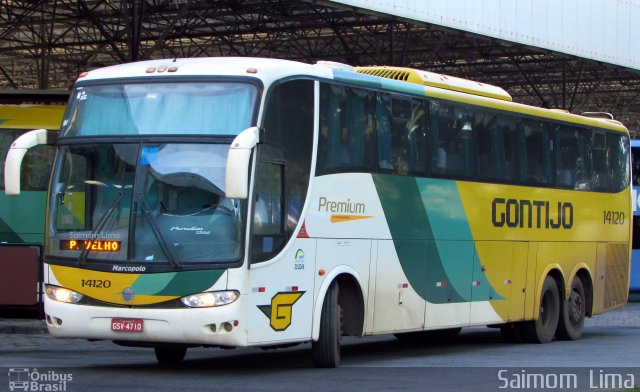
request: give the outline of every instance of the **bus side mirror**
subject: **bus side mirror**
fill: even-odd
[[[229,149],[227,160],[225,184],[225,195],[227,198],[246,199],[248,196],[249,180],[249,169],[251,154],[255,146],[259,143],[260,135],[260,129],[257,127],[250,127],[236,136]]]
[[[29,149],[38,145],[51,144],[55,144],[55,133],[42,129],[38,129],[26,133],[18,137],[12,144],[7,154],[4,169],[5,195],[20,195],[20,182],[21,164],[26,153]]]

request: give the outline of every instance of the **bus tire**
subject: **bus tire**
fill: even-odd
[[[342,326],[342,320],[341,308],[338,303],[339,287],[337,281],[331,283],[326,295],[323,304],[321,314],[319,337],[317,341],[312,342],[312,354],[314,364],[318,367],[329,368],[333,368],[339,365],[340,361],[340,341]]]
[[[160,346],[154,348],[157,361],[161,364],[166,365],[176,365],[181,363],[186,355],[187,347],[183,346]]]
[[[548,275],[544,281],[540,296],[539,315],[537,319],[522,323],[522,335],[525,341],[533,343],[547,343],[552,341],[556,332],[560,315],[561,305],[558,287],[554,278]]]
[[[581,279],[575,275],[571,284],[571,290],[569,298],[562,301],[562,310],[560,316],[558,328],[556,335],[560,340],[576,340],[581,337],[583,330],[586,311],[586,300],[584,288]]]

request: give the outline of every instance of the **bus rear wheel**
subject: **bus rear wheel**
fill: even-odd
[[[332,368],[338,366],[340,362],[340,341],[342,326],[342,313],[340,305],[338,304],[339,288],[337,281],[331,283],[324,300],[321,313],[319,340],[312,343],[312,354],[314,363],[317,367]]]
[[[541,293],[539,308],[539,315],[537,319],[529,321],[523,323],[521,332],[524,339],[529,342],[536,343],[547,343],[552,341],[556,332],[560,315],[560,300],[558,287],[554,278],[548,275],[544,281]]]
[[[157,360],[160,364],[167,365],[176,365],[181,363],[186,355],[187,347],[181,346],[171,346],[173,347],[165,346],[155,347],[155,353]]]
[[[556,334],[559,339],[564,340],[576,340],[581,337],[583,330],[586,311],[585,305],[586,301],[584,288],[581,279],[576,275],[571,284],[571,290],[569,298],[564,300],[562,306],[562,310],[559,321],[558,329]]]

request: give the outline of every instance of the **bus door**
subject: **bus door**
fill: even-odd
[[[308,339],[311,335],[311,324],[313,308],[316,241],[299,234],[297,238],[291,238],[302,209],[303,201],[286,196],[284,181],[286,171],[282,150],[265,144],[261,147],[255,176],[252,229],[250,240],[249,286],[248,339],[250,343],[288,342],[293,340]]]

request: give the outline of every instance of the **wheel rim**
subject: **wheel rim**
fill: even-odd
[[[550,326],[551,320],[551,315],[550,311],[552,307],[552,297],[549,291],[546,291],[543,296],[541,301],[540,308],[540,314],[539,318],[543,327],[546,328]]]
[[[569,317],[571,322],[574,326],[579,324],[582,322],[584,313],[584,303],[581,295],[575,291],[571,291],[570,302]]]

